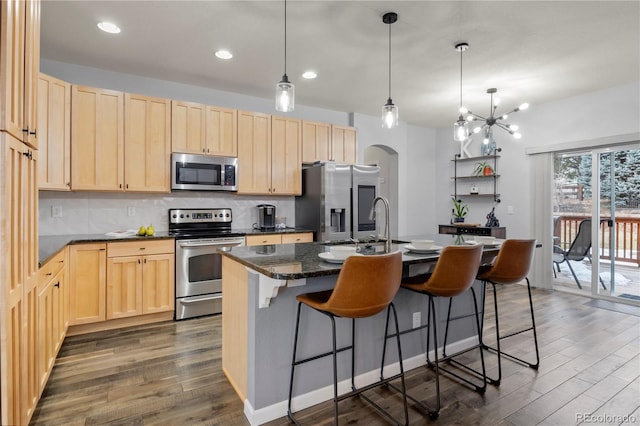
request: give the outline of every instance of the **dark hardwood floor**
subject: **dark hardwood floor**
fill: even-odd
[[[32,420],[33,425],[135,424],[154,425],[247,425],[241,402],[221,372],[221,342],[220,315],[179,322],[169,322],[66,338],[51,376]],[[503,381],[499,387],[490,386],[484,395],[473,392],[445,377],[441,381],[443,407],[437,421],[428,420],[410,406],[410,424],[509,425],[640,424],[640,308],[633,310],[610,302],[594,304],[593,300],[571,294],[533,289],[542,366],[536,371],[510,361],[503,361]],[[501,328],[516,327],[527,319],[526,287],[516,285],[499,288]],[[377,425],[387,423],[359,398],[352,398],[340,403],[341,424]],[[435,395],[433,373],[426,368],[418,368],[407,372],[408,392],[431,404]],[[297,413],[302,424],[332,424],[332,402],[326,402]],[[379,388],[367,394],[401,418],[400,397],[387,389]],[[506,345],[506,349],[524,356],[531,356],[529,335],[520,335]],[[492,312],[488,302],[485,335],[494,334]],[[486,355],[490,374],[495,374],[496,360],[495,355]],[[268,423],[273,426],[290,424],[285,417]],[[477,355],[469,353],[467,360],[477,365]]]

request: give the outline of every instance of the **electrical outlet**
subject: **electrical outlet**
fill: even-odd
[[[51,207],[51,216],[54,218],[58,218],[62,217],[62,206],[56,205],[55,205]]]
[[[136,211],[135,207],[131,206],[128,206],[127,209],[127,216],[131,217],[136,216]]]
[[[421,324],[421,312],[414,312],[412,318],[413,320],[413,324],[412,328],[416,328],[420,326]]]
[[[512,206],[507,206],[507,214],[514,214],[514,207]]]

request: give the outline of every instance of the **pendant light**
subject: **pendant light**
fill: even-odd
[[[460,52],[460,97],[459,116],[458,120],[454,124],[454,140],[458,142],[464,142],[470,135],[467,121],[462,115],[468,113],[462,102],[463,96],[462,71],[462,55],[464,51],[468,50],[469,46],[467,42],[462,42],[455,45],[456,51]]]
[[[284,73],[280,82],[276,86],[275,105],[276,111],[285,112],[290,112],[294,110],[295,102],[295,86],[290,82],[286,73],[286,33],[286,19],[287,3],[286,0],[284,2]]]
[[[382,128],[393,128],[398,126],[398,107],[393,104],[391,97],[391,25],[397,21],[398,15],[393,12],[388,12],[383,15],[382,22],[389,25],[389,94],[387,102],[382,108]]]

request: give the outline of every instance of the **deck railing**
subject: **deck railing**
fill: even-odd
[[[619,261],[640,264],[639,250],[640,244],[640,218],[617,217],[615,221],[615,229],[616,241],[614,253],[615,255],[615,261]],[[567,249],[576,236],[579,224],[582,220],[589,219],[591,216],[567,215],[560,215],[555,223],[554,235],[558,237],[561,247]],[[600,225],[600,239],[601,245],[599,248],[601,259],[610,259],[610,231],[607,222],[609,218],[602,218]]]

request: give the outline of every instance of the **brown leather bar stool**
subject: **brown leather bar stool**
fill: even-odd
[[[498,357],[498,379],[488,379],[493,384],[499,385],[502,377],[501,361],[502,355],[519,362],[537,370],[539,365],[539,354],[530,284],[527,276],[533,260],[536,239],[526,239],[522,240],[508,239],[503,242],[497,256],[491,265],[481,265],[476,278],[485,282],[485,296],[486,294],[486,283],[490,283],[493,288],[496,334],[496,348],[485,345],[481,337],[481,344],[484,349],[497,353]],[[518,283],[526,279],[531,317],[531,326],[504,336],[500,336],[498,306],[496,288],[497,283],[504,285]],[[500,342],[502,340],[529,331],[533,332],[536,359],[534,363],[529,362],[522,359],[501,351]]]
[[[483,351],[477,346],[479,350],[483,374],[480,374],[483,383],[479,385],[466,378],[439,365],[450,360],[469,350],[462,351],[451,355],[446,355],[446,339],[451,311],[452,299],[471,288],[475,313],[476,325],[479,337],[481,333],[480,318],[475,291],[472,286],[481,261],[482,253],[482,245],[473,246],[448,246],[443,249],[433,271],[430,275],[409,278],[402,281],[402,288],[428,296],[427,324],[407,331],[406,332],[427,328],[427,345],[426,349],[427,363],[435,371],[436,381],[436,408],[431,410],[424,403],[409,395],[406,396],[414,401],[417,405],[427,412],[432,419],[437,418],[441,407],[439,377],[440,369],[469,385],[477,392],[484,393],[486,389],[486,378]],[[437,319],[434,299],[438,297],[449,297],[449,303],[442,359],[438,355]],[[431,324],[433,324],[434,344],[434,363],[429,358]],[[477,372],[459,363],[455,364],[472,373]],[[392,334],[385,337],[393,337]]]
[[[402,255],[400,251],[388,254],[372,256],[351,256],[345,260],[333,290],[302,294],[297,296],[298,303],[288,401],[288,416],[295,424],[299,424],[293,415],[291,405],[295,366],[330,355],[333,355],[334,413],[334,423],[338,425],[338,402],[355,395],[359,395],[392,421],[397,422],[389,413],[362,393],[372,388],[400,378],[404,404],[405,424],[409,423],[401,348],[396,310],[392,302],[400,286],[402,274]],[[355,320],[375,315],[387,309],[386,326],[388,330],[390,312],[393,312],[397,337],[397,349],[400,362],[400,373],[361,388],[356,388],[354,381],[355,347]],[[332,351],[300,360],[296,360],[300,315],[302,304],[328,316],[332,325]],[[337,387],[337,353],[351,349],[351,392],[338,396]],[[350,346],[337,349],[335,317],[342,318],[350,318],[352,339]]]

